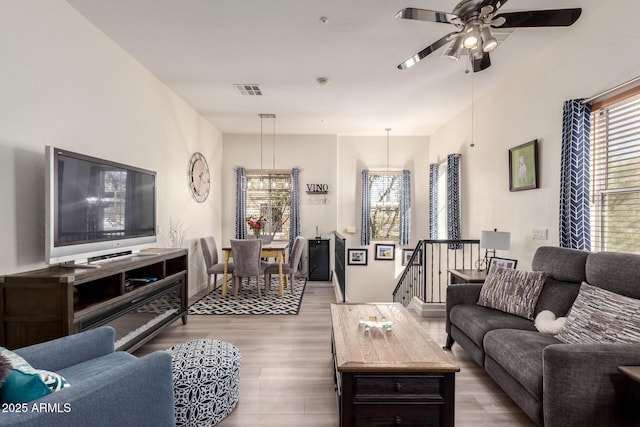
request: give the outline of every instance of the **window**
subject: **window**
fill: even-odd
[[[636,237],[640,235],[640,90],[636,88],[626,94],[593,106],[591,117],[591,207],[591,238],[593,251],[610,251],[634,253],[640,253]]]
[[[264,171],[261,173],[258,171],[247,171],[246,178],[246,211],[247,217],[264,217],[267,221],[266,234],[272,236],[276,240],[289,240],[290,232],[291,180],[291,172]],[[247,223],[247,236],[252,234]]]
[[[371,240],[399,240],[400,228],[400,210],[401,188],[402,175],[400,173],[388,172],[371,172],[369,178],[370,212]]]

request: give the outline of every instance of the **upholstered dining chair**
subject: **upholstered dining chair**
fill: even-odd
[[[300,261],[306,240],[303,236],[297,236],[294,241],[289,261],[289,263],[282,265],[282,274],[289,277],[289,285],[291,289],[292,295],[294,291],[294,276],[298,269],[298,265]],[[272,274],[279,274],[278,263],[271,263],[265,268],[265,273],[267,277],[267,282],[265,287],[270,286]]]
[[[217,274],[224,274],[224,262],[219,262],[217,245],[214,236],[200,237],[200,244],[202,251],[208,276],[207,288],[208,290],[211,280],[212,274],[214,278],[213,283],[213,290],[215,290],[217,286]],[[233,273],[234,269],[234,264],[229,262],[228,269],[228,273]]]
[[[268,263],[261,261],[261,252],[263,243],[261,239],[232,239],[230,241],[234,262],[234,275],[233,280],[234,296],[237,297],[242,279],[246,277],[248,281],[255,276],[257,285],[258,297],[261,298],[261,289],[259,281],[259,276],[265,275],[265,269]]]

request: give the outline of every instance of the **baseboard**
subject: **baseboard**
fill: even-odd
[[[425,303],[418,298],[414,296],[409,304],[408,308],[412,309],[418,313],[421,317],[434,318],[444,318],[446,314],[446,307],[445,303]]]

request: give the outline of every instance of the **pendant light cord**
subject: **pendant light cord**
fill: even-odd
[[[473,75],[475,73],[471,72],[471,138],[470,147],[475,147],[474,136],[474,79]]]
[[[390,154],[389,147],[389,133],[391,129],[392,128],[386,128],[387,135],[386,144],[386,168],[388,173],[389,171],[389,152]]]

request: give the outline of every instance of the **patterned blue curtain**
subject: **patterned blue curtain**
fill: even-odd
[[[361,190],[362,198],[361,223],[361,245],[370,245],[370,205],[369,176],[369,170],[366,169],[362,171],[362,192]]]
[[[290,226],[289,249],[290,255],[293,248],[293,244],[296,237],[300,235],[300,201],[299,178],[299,168],[293,168],[291,172],[292,184],[290,214]]]
[[[411,172],[408,170],[403,170],[402,173],[401,189],[400,212],[400,219],[399,242],[400,245],[409,245],[411,241]]]
[[[579,99],[565,101],[563,108],[563,121],[561,155],[560,210],[560,246],[589,251],[591,247],[590,236],[590,208],[589,204],[590,176],[590,120],[591,104],[580,105]]]
[[[429,224],[430,230],[429,234],[430,238],[434,240],[438,239],[438,210],[438,196],[439,165],[437,163],[429,165]]]
[[[236,230],[235,237],[237,239],[244,239],[246,236],[246,190],[244,187],[246,184],[246,172],[244,167],[238,167],[236,173],[236,222],[235,226]]]
[[[450,240],[460,240],[460,163],[460,154],[449,154],[447,157],[447,238]],[[461,249],[461,244],[450,244],[448,249]]]

